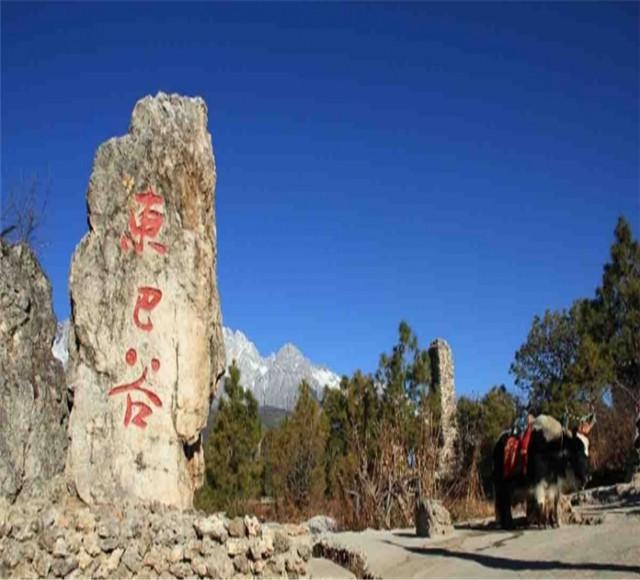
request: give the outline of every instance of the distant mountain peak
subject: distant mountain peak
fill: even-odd
[[[294,407],[300,383],[305,379],[320,399],[325,386],[332,388],[339,386],[340,377],[325,367],[315,365],[308,359],[304,355],[294,343],[287,342],[276,352],[265,357],[261,356],[256,346],[241,332],[224,328],[225,345],[228,366],[234,358],[241,372],[241,384],[253,392],[260,406],[269,406],[290,410]]]

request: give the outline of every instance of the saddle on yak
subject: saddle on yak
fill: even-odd
[[[528,450],[533,430],[533,424],[530,424],[522,434],[509,436],[505,444],[504,452],[503,471],[503,478],[507,480],[517,475],[523,474],[525,477],[527,473],[528,457]]]

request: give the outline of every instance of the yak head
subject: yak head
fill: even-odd
[[[566,491],[573,491],[584,488],[588,481],[590,473],[590,463],[589,458],[590,444],[589,435],[595,423],[595,416],[589,416],[580,422],[578,426],[573,429],[565,439],[565,450],[567,462],[566,467],[566,477],[564,486]]]

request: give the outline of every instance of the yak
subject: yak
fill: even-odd
[[[501,434],[494,448],[493,457],[493,480],[494,486],[496,523],[506,530],[514,527],[511,508],[518,503],[527,502],[527,520],[536,519],[538,524],[559,526],[558,505],[561,493],[567,493],[581,489],[586,485],[589,475],[589,442],[588,435],[593,423],[584,423],[571,431],[563,428],[558,421],[548,415],[539,415],[529,426],[523,437],[518,438],[508,431]]]

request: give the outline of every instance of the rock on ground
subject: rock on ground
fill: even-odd
[[[448,511],[440,501],[424,499],[417,499],[415,514],[416,530],[416,535],[420,537],[435,537],[448,535],[452,533],[454,529],[452,523],[451,517]]]
[[[337,521],[333,518],[325,515],[316,515],[308,520],[305,524],[312,535],[320,535],[332,532],[336,532],[338,529]]]
[[[42,484],[64,468],[67,445],[68,399],[62,364],[52,356],[51,347],[57,327],[51,304],[51,287],[34,254],[26,245],[9,245],[0,238],[0,498],[13,502],[19,494],[37,493]]]
[[[70,284],[73,313],[70,345],[69,380],[74,390],[74,406],[70,420],[71,441],[67,469],[82,499],[90,503],[116,503],[125,500],[156,501],[189,509],[195,489],[201,485],[205,466],[200,438],[207,421],[209,407],[225,365],[218,292],[216,280],[215,169],[210,135],[207,130],[207,109],[203,99],[162,94],[145,98],[136,103],[128,135],[106,141],[98,148],[88,189],[89,230],[76,249],[72,262]]]

